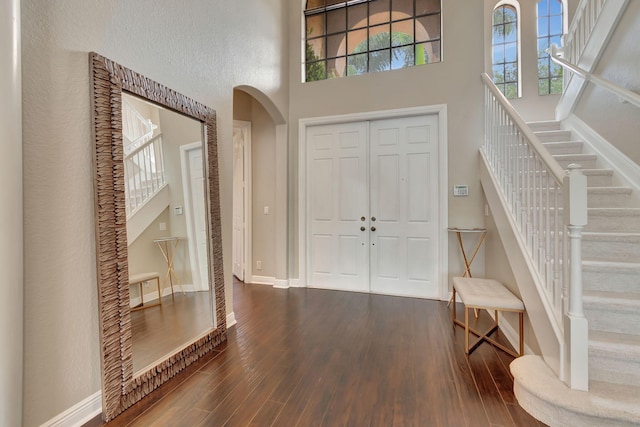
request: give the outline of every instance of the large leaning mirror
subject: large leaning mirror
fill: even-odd
[[[226,339],[226,321],[223,277],[215,114],[213,110],[95,53],[90,53],[94,146],[96,241],[102,373],[103,420],[109,421]]]

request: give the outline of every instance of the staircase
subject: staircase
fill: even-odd
[[[583,255],[582,266],[584,311],[589,325],[588,361],[589,365],[589,392],[570,390],[538,356],[526,356],[513,362],[511,368],[515,378],[514,387],[519,404],[537,418],[551,425],[607,426],[640,425],[640,197],[632,188],[621,184],[615,172],[606,165],[570,130],[561,129],[560,122],[535,122],[528,125],[555,159],[565,168],[572,163],[580,163],[587,178],[588,223],[583,234]]]

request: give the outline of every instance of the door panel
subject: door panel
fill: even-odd
[[[368,210],[366,141],[367,131],[365,122],[350,124],[322,126],[307,128],[308,155],[307,159],[309,213],[309,240],[308,262],[309,270],[308,283],[310,287],[317,287],[357,291],[368,291],[368,235],[359,228],[364,225],[360,218],[367,215]]]
[[[434,246],[437,241],[437,225],[431,220],[437,211],[436,192],[433,185],[437,180],[437,145],[432,142],[437,140],[437,116],[423,116],[373,121],[370,126],[371,190],[370,215],[377,220],[372,223],[376,231],[371,231],[370,272],[370,284],[372,292],[387,294],[433,298],[438,298],[437,269],[437,258]]]
[[[439,298],[437,278],[438,253],[437,202],[438,119],[435,115],[309,127],[307,131],[307,217],[309,226],[307,259],[308,285],[314,287],[432,298]]]
[[[232,240],[233,254],[232,259],[233,273],[239,280],[244,281],[244,272],[245,268],[244,251],[245,228],[244,224],[245,210],[245,197],[244,193],[245,189],[244,156],[244,143],[241,129],[234,128],[233,135],[233,233]]]

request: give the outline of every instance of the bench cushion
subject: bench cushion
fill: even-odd
[[[497,281],[492,279],[453,277],[453,286],[466,306],[502,310],[524,310],[524,306],[521,300],[508,290],[504,285]]]
[[[132,284],[136,284],[138,283],[156,279],[157,278],[159,278],[159,274],[156,272],[148,272],[146,273],[142,273],[134,275],[129,277],[129,283]]]

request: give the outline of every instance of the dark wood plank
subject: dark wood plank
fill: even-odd
[[[234,287],[234,311],[239,323],[229,330],[227,342],[114,420],[109,426],[179,425],[272,426],[463,426],[536,426],[541,425],[519,407],[512,392],[513,380],[507,368],[512,359],[488,344],[482,344],[469,358],[464,355],[464,332],[462,328],[452,329],[451,312],[444,302],[313,289],[280,290],[265,286],[236,283]],[[485,312],[477,319],[472,318],[473,326],[483,330],[492,321]],[[86,425],[97,427],[105,424],[95,419]],[[463,315],[459,303],[456,308]]]

